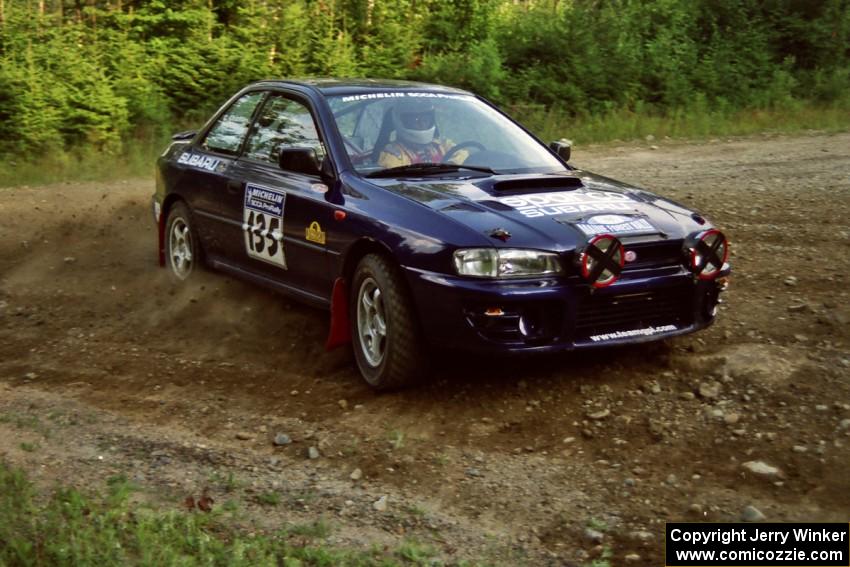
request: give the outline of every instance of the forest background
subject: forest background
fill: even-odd
[[[579,143],[666,136],[686,138],[807,129],[838,130],[850,128],[850,1],[842,0],[111,0],[0,0],[0,185],[148,173],[171,132],[197,126],[238,88],[253,80],[274,77],[334,76],[412,79],[454,85],[473,90],[499,104],[545,139],[568,137]]]

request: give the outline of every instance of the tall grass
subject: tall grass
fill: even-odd
[[[12,567],[38,565],[110,567],[131,565],[230,566],[357,566],[436,565],[431,549],[411,541],[402,542],[397,550],[376,549],[368,553],[328,547],[320,543],[293,545],[283,531],[279,534],[247,536],[228,526],[226,514],[213,510],[212,514],[159,509],[136,504],[131,497],[134,488],[121,476],[111,479],[105,493],[88,495],[74,489],[60,488],[48,499],[40,498],[24,474],[0,462],[0,565]],[[307,537],[326,537],[325,530],[320,533],[300,534],[301,542]]]
[[[563,109],[534,106],[512,106],[505,109],[516,119],[545,141],[567,137],[577,144],[623,142],[645,138],[648,134],[658,138],[668,137],[676,139],[703,139],[712,137],[766,133],[790,133],[814,130],[827,132],[850,131],[850,98],[827,105],[791,100],[781,107],[739,110],[717,110],[698,104],[688,108],[661,112],[639,105],[634,109],[617,109],[594,115],[573,116]],[[156,158],[168,144],[169,138],[164,135],[146,135],[126,141],[122,154],[104,155],[85,148],[57,152],[35,159],[23,156],[0,162],[0,187],[43,184],[65,181],[106,181],[130,177],[152,177]],[[185,130],[187,126],[182,125],[173,130]]]
[[[126,144],[126,149],[119,154],[101,154],[85,149],[51,153],[34,160],[23,157],[9,159],[0,165],[0,187],[28,185],[37,185],[68,181],[107,181],[131,177],[152,176],[157,155],[157,148],[150,141],[140,142],[132,141]]]
[[[850,99],[829,105],[819,105],[807,102],[792,102],[780,108],[733,110],[715,110],[700,106],[657,113],[649,109],[617,109],[601,114],[572,117],[566,111],[555,108],[517,107],[510,109],[513,115],[544,140],[548,141],[566,137],[577,143],[606,143],[642,139],[649,135],[659,138],[666,137],[681,139],[701,139],[719,136],[748,135],[763,133],[791,133],[812,130],[830,132],[850,130]]]
[[[107,181],[132,177],[153,177],[155,163],[158,156],[167,146],[169,138],[163,135],[155,136],[144,135],[124,142],[122,151],[114,153],[102,153],[86,146],[63,151],[57,150],[34,158],[30,156],[7,156],[0,164],[0,187],[44,184],[68,181]]]

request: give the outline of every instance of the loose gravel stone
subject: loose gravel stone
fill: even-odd
[[[308,448],[307,453],[308,458],[312,460],[318,459],[320,457],[320,453],[317,447],[312,446]]]
[[[274,441],[274,445],[279,446],[283,446],[288,445],[292,443],[290,436],[284,433],[279,433],[275,435]]]
[[[747,505],[743,510],[741,516],[742,521],[747,522],[760,522],[766,519],[766,516],[757,508],[751,505]]]
[[[743,468],[752,473],[760,476],[769,477],[778,477],[782,475],[782,471],[778,468],[768,464],[763,461],[749,461],[742,464],[742,468]]]
[[[587,414],[588,419],[595,420],[601,420],[609,416],[611,412],[608,408],[595,412],[591,412]]]
[[[383,512],[387,510],[388,502],[388,495],[383,495],[376,501],[372,505],[373,509],[379,512]]]
[[[721,384],[715,381],[708,382],[702,382],[699,387],[699,395],[704,398],[709,399],[714,399],[720,396],[720,392],[722,387]]]

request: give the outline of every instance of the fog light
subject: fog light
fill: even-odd
[[[529,336],[533,330],[533,326],[527,320],[525,316],[521,316],[519,322],[519,330],[521,334],[525,337]]]
[[[491,307],[486,309],[485,314],[485,315],[493,317],[496,317],[504,315],[504,311],[499,307]]]
[[[545,324],[538,313],[533,313],[525,312],[519,317],[518,328],[522,336],[527,339],[539,339],[544,332]]]

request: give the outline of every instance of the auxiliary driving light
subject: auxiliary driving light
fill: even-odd
[[[719,230],[711,229],[697,234],[691,241],[688,251],[690,258],[690,270],[701,279],[708,280],[716,278],[720,273],[728,257],[729,248],[727,239]]]
[[[625,260],[625,253],[622,243],[614,236],[607,234],[602,234],[593,237],[579,255],[579,261],[581,274],[595,288],[601,288],[613,284],[620,276]]]

